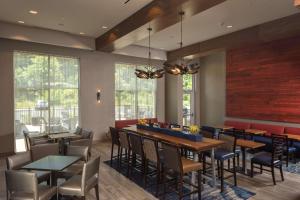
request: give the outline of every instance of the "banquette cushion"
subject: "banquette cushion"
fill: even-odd
[[[226,120],[224,123],[224,125],[229,126],[231,126],[237,129],[249,129],[250,127],[250,123],[237,121]]]
[[[289,134],[300,135],[300,128],[290,127],[285,127],[285,128],[284,132]]]
[[[282,126],[275,125],[265,124],[253,123],[250,128],[253,129],[263,130],[267,131],[266,135],[270,136],[272,134],[283,134],[284,132],[284,127]]]

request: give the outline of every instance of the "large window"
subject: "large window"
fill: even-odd
[[[115,67],[115,119],[118,120],[136,119],[145,118],[154,118],[156,114],[156,80],[150,79],[149,80],[141,79],[136,78],[135,71],[136,68],[140,67],[135,65],[129,64],[116,64]]]
[[[46,133],[61,132],[74,129],[78,125],[79,113],[79,60],[75,58],[53,56],[21,52],[14,52],[14,74],[15,106],[15,131],[17,139],[23,137],[23,131],[26,130],[32,133]]]
[[[194,122],[194,99],[195,83],[194,85],[195,80],[195,76],[193,75],[184,75],[182,76],[183,84],[183,125],[188,126],[193,124]]]

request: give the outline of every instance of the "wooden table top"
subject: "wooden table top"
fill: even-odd
[[[73,133],[58,133],[56,134],[50,134],[47,136],[51,139],[56,139],[67,138],[71,138],[82,137],[78,135]]]
[[[209,150],[220,146],[225,143],[224,142],[219,140],[206,138],[203,138],[203,140],[198,142],[185,139],[156,132],[141,129],[137,129],[136,126],[130,126],[132,127],[125,128],[122,130],[134,132],[154,139],[171,143],[187,148],[194,151],[202,151]]]
[[[268,132],[264,130],[252,129],[246,129],[245,132],[248,133],[256,135],[263,135],[267,133]]]
[[[249,140],[241,139],[237,139],[236,145],[242,147],[246,148],[253,149],[259,148],[265,146],[265,144],[263,143],[256,142]]]
[[[285,135],[287,135],[289,139],[296,140],[296,141],[300,141],[300,135],[298,135],[286,133]]]
[[[215,126],[213,126],[214,128],[222,130],[229,130],[235,128],[233,126],[219,125]]]

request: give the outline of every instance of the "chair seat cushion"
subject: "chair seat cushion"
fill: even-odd
[[[227,160],[232,158],[236,155],[234,153],[225,149],[217,149],[215,152],[215,159],[223,161],[223,160]]]
[[[83,167],[84,164],[82,163],[76,163],[68,167],[62,171],[58,173],[58,177],[68,179],[75,175],[80,175],[82,173]]]
[[[254,163],[270,166],[271,166],[272,162],[272,154],[268,152],[262,152],[258,154],[254,156],[254,157],[250,160]],[[278,161],[280,160],[276,161],[273,163],[277,163],[281,161]]]
[[[39,185],[38,188],[39,196],[39,200],[48,200],[55,195],[56,195],[56,187],[50,187],[43,185]],[[15,192],[17,193],[12,193],[12,199],[17,200],[33,200],[33,195],[29,193],[19,192]]]
[[[183,172],[186,173],[194,171],[202,170],[203,169],[202,164],[203,163],[192,161],[194,160],[187,159],[183,157],[182,157],[181,161],[182,159]]]
[[[59,194],[65,195],[76,196],[83,196],[84,194],[84,190],[87,191],[88,191],[97,184],[98,178],[95,176],[89,179],[86,184],[86,188],[84,189],[81,188],[81,186],[82,176],[78,175],[74,176],[67,181],[62,184],[58,189]]]

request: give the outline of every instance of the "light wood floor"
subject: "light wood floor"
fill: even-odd
[[[253,179],[242,175],[238,175],[238,186],[246,188],[251,191],[257,194],[250,200],[300,200],[300,175],[293,174],[289,173],[285,173],[285,181],[283,182],[278,181],[278,185],[273,186],[272,180],[270,175],[266,173],[255,176]],[[100,200],[148,200],[157,199],[150,194],[146,192],[141,188],[129,180],[115,171],[105,164],[101,163],[100,172]],[[110,143],[99,143],[94,145],[93,151],[94,155],[96,154],[100,155],[102,161],[108,160],[110,157]],[[6,199],[5,194],[5,184],[4,171],[6,167],[4,160],[0,160],[0,199],[2,200]],[[94,200],[95,198],[94,191],[91,191],[88,199]],[[278,179],[280,179],[279,173],[277,174]]]

